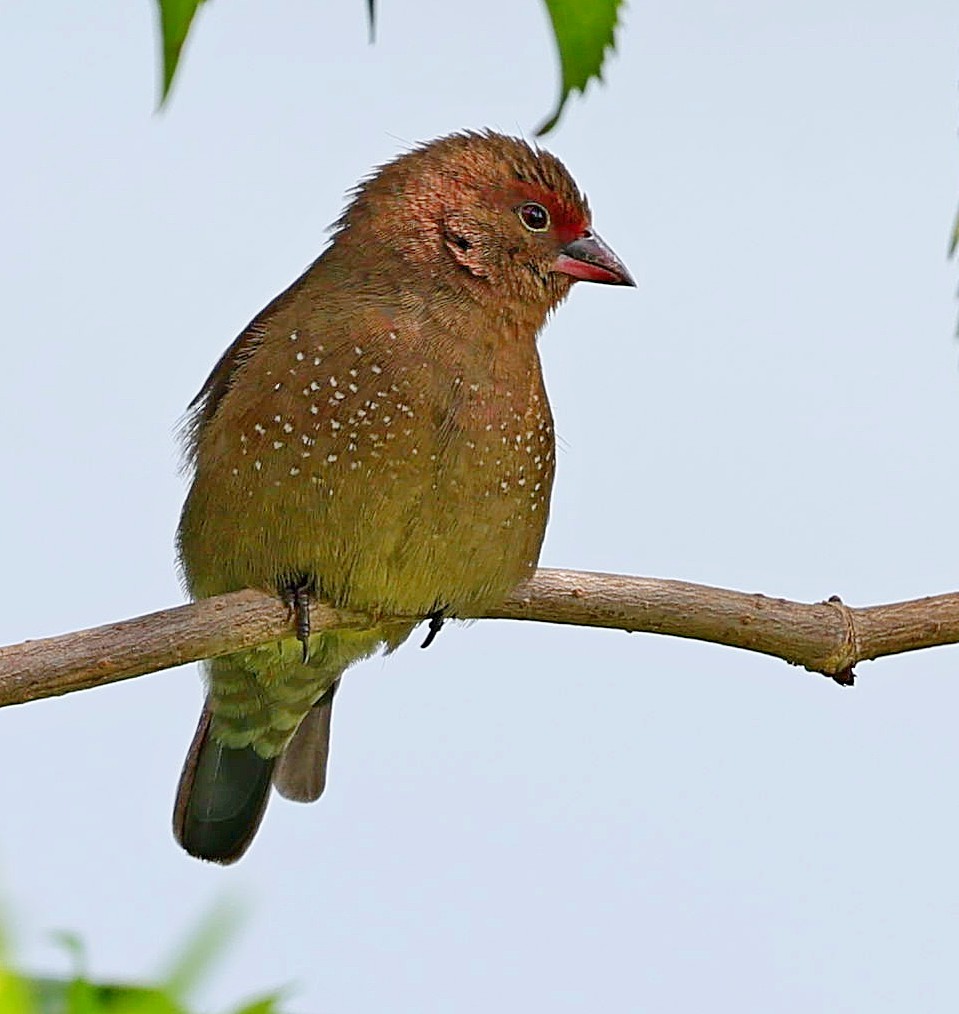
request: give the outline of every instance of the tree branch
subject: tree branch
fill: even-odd
[[[859,661],[959,641],[959,592],[868,608],[850,608],[835,597],[823,603],[807,604],[676,581],[596,573],[541,569],[497,607],[479,618],[516,619],[672,635],[728,645],[771,655],[847,684],[853,683],[853,668]],[[91,629],[0,648],[0,706],[21,703],[102,685],[294,635],[286,606],[264,592],[245,590]],[[364,628],[374,622],[367,616],[316,603],[310,608],[313,632],[336,627]]]

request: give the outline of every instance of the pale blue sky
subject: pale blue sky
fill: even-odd
[[[0,714],[0,764],[6,773],[0,876],[24,962],[49,972],[68,965],[46,934],[62,927],[83,935],[96,976],[143,977],[218,896],[245,898],[253,919],[202,998],[219,1009],[245,994],[290,982],[298,1014],[406,1012],[951,1012],[959,1009],[958,651],[949,648],[863,665],[854,691],[763,657],[660,637],[484,622],[355,669],[338,699],[328,796],[310,809],[275,801],[253,850],[235,869],[206,867],[180,854],[168,831],[172,794],[201,699],[195,666]],[[953,2],[636,2],[603,87],[574,103],[549,143],[590,195],[596,226],[638,277],[637,291],[578,286],[541,341],[562,449],[544,563],[694,580],[813,601],[836,593],[859,605],[959,588],[959,350],[954,342],[956,267],[945,263],[946,243],[958,198],[959,10]],[[461,4],[383,0],[376,47],[367,46],[364,4],[230,0],[204,9],[170,108],[156,117],[152,7],[147,2],[56,3],[11,6],[2,13],[0,219],[5,338],[0,400],[4,475],[0,531],[6,590],[0,644],[77,629],[181,602],[171,545],[183,491],[173,433],[178,417],[234,334],[318,253],[352,183],[409,143],[467,126],[529,132],[554,102],[555,72],[545,16],[535,0]]]

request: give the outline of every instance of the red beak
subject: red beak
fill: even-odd
[[[553,265],[554,270],[569,275],[575,279],[618,285],[635,286],[636,284],[625,265],[600,237],[591,231],[565,245]]]

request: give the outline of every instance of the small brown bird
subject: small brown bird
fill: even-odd
[[[187,430],[193,479],[178,531],[179,554],[189,592],[195,599],[249,587],[282,594],[297,612],[299,637],[211,660],[207,665],[208,696],[179,784],[174,819],[176,839],[193,856],[229,864],[243,855],[258,827],[273,784],[287,799],[316,800],[325,787],[332,698],[345,668],[385,645],[389,651],[407,639],[415,623],[390,617],[431,617],[431,637],[445,616],[473,614],[495,604],[535,569],[545,531],[554,469],[553,425],[535,340],[550,311],[564,299],[575,279],[633,286],[625,266],[593,231],[588,206],[568,172],[554,156],[509,136],[468,132],[433,140],[385,165],[358,188],[323,255],[255,318],[222,357],[190,407]],[[309,636],[307,607],[311,596],[382,618],[371,630],[329,630]]]

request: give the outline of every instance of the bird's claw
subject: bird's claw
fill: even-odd
[[[429,626],[427,635],[420,647],[424,649],[430,646],[442,628],[445,621],[445,609],[439,609],[429,614]]]
[[[283,589],[282,596],[287,607],[289,620],[295,622],[295,634],[302,647],[302,660],[304,664],[308,663],[310,656],[310,637],[311,633],[310,606],[313,596],[313,582],[308,579],[302,578],[289,584]]]

